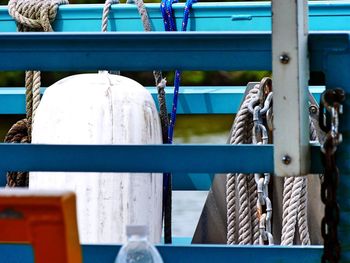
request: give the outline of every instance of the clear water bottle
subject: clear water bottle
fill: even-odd
[[[116,258],[115,263],[164,263],[160,255],[155,246],[151,244],[148,240],[148,227],[144,225],[128,225],[126,228],[126,232],[128,240],[126,244],[122,246]]]

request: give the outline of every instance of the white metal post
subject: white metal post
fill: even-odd
[[[308,5],[307,0],[272,0],[272,48],[273,88],[274,96],[273,100],[274,114],[274,162],[276,175],[281,176],[295,176],[307,174],[309,170],[309,149],[309,125],[308,114],[307,93],[309,74],[309,69],[307,45],[308,33]]]

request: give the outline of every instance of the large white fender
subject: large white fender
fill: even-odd
[[[125,77],[103,73],[98,74],[85,74],[75,75],[61,80],[47,89],[37,110],[33,126],[32,137],[32,143],[69,144],[158,144],[162,143],[160,122],[153,98],[147,90],[137,82]],[[150,241],[159,242],[161,237],[162,201],[162,174],[100,173],[63,173],[31,172],[29,182],[29,189],[47,189],[74,190],[77,195],[78,223],[80,239],[81,243],[120,243],[125,241],[125,225],[130,224],[145,224],[149,226],[150,232]]]

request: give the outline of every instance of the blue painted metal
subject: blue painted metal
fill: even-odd
[[[273,145],[267,145],[260,146],[252,145],[131,145],[50,145],[28,144],[11,144],[1,143],[0,148],[0,170],[7,171],[58,171],[103,172],[171,172],[180,173],[174,175],[174,190],[190,190],[189,180],[197,181],[201,175],[196,178],[187,177],[185,173],[217,173],[240,172],[244,173],[261,172],[273,173]],[[319,147],[313,145],[312,171],[316,173],[320,171],[321,165],[318,157]],[[206,174],[202,174],[204,181],[191,184],[195,187],[197,183],[202,188],[211,186]],[[162,162],[156,157],[162,155]],[[241,161],[250,159],[255,162]]]
[[[220,86],[184,87],[182,86],[180,90],[179,102],[177,112],[179,114],[232,114],[236,113],[242,99],[246,87],[240,86]],[[5,88],[0,88],[0,114],[25,114],[25,88],[11,88],[7,87]],[[321,86],[314,86],[309,89],[314,96],[318,102],[320,95],[325,88]],[[172,92],[172,88],[165,88],[166,93],[167,107],[170,108],[173,96]],[[157,104],[157,91],[155,87],[147,87],[156,102]],[[41,93],[43,94],[46,88],[42,88]]]
[[[12,263],[21,263],[19,262],[28,263],[35,263],[34,260],[34,252],[32,246],[29,244],[0,244],[0,254],[1,262]]]
[[[264,263],[276,262],[283,263],[294,263],[297,258],[299,263],[318,263],[322,254],[322,246],[287,247],[271,246],[267,247],[257,246],[235,246],[213,245],[193,245],[189,246],[173,245],[159,245],[157,247],[165,263],[173,263],[214,262],[218,263],[235,262]],[[94,263],[98,262],[109,263],[113,263],[120,248],[120,245],[82,245],[83,257],[84,263]],[[33,251],[30,245],[12,245],[0,245],[0,254],[2,259],[6,259],[6,263],[34,263],[33,258]]]
[[[38,70],[80,70],[96,70],[100,69],[111,70],[117,68],[121,70],[176,70],[267,70],[271,68],[271,36],[266,33],[256,33],[252,34],[223,32],[212,33],[196,32],[179,32],[103,33],[99,33],[23,33],[19,34],[13,33],[2,33],[1,38],[0,55],[1,59],[0,70],[23,70],[27,69]]]
[[[283,247],[271,246],[267,247],[257,246],[234,246],[212,245],[172,246],[163,245],[157,247],[165,263],[173,263],[214,262],[218,263],[235,262],[264,263],[274,262],[285,263],[294,263],[296,258],[298,259],[298,263],[319,263],[322,252],[322,248],[320,246],[302,247]],[[85,263],[101,262],[113,262],[113,260],[119,251],[117,246],[83,246],[84,260]]]
[[[84,33],[80,34],[72,33],[2,33],[1,38],[0,55],[1,59],[0,70],[23,70],[27,69],[40,70],[95,70],[100,69],[111,70],[117,68],[121,70],[171,70],[176,68],[182,70],[271,70],[271,36],[267,33],[242,33],[222,32],[218,33],[190,32],[144,32],[142,33]],[[309,35],[311,64],[310,69],[321,71],[324,62],[319,54],[326,54],[330,49],[347,50],[348,33],[342,32],[329,32],[327,33],[315,33]]]
[[[271,7],[269,2],[243,3],[222,3],[199,3],[193,5],[193,14],[190,21],[188,30],[193,31],[267,31],[271,30]],[[103,7],[101,4],[77,5],[60,6],[58,16],[53,26],[55,31],[76,32],[101,31],[101,19]],[[309,2],[310,12],[309,11],[310,30],[349,30],[350,26],[350,1],[335,1],[321,2]],[[114,5],[111,9],[108,31],[144,31],[136,6],[124,4],[122,5]],[[153,29],[157,31],[163,31],[164,29],[162,18],[159,8],[159,4],[146,4],[151,21]],[[16,28],[15,21],[8,15],[7,6],[0,6],[0,30],[3,32],[15,32]],[[176,19],[177,28],[181,28],[184,4],[174,4],[174,11]]]
[[[57,171],[124,172],[190,172],[194,173],[213,172],[242,172],[246,173],[257,172],[273,172],[272,157],[272,153],[273,149],[272,145],[267,146],[217,145],[89,145],[49,145],[27,144],[8,144],[4,143],[0,145],[0,164],[1,170],[12,171],[16,170],[23,171]],[[250,158],[257,161],[250,163],[242,162],[242,159],[247,159]],[[162,156],[162,162],[159,161],[159,156]]]

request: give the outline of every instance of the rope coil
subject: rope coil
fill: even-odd
[[[245,174],[231,174],[227,175],[226,187],[227,219],[227,244],[258,244],[273,243],[273,239],[271,225],[271,203],[268,198],[267,187],[270,175],[255,174],[255,182],[254,176]],[[266,79],[250,90],[244,100],[235,118],[231,133],[230,144],[262,144],[267,143],[268,135],[264,126],[259,119],[261,114],[266,114],[266,124],[272,131],[272,108],[269,107],[272,99],[272,92],[268,94],[262,89],[262,84]],[[281,245],[292,245],[295,241],[295,234],[298,233],[301,245],[309,245],[311,244],[307,219],[307,177],[290,177],[284,179],[282,218],[282,232]],[[310,122],[311,140],[318,140],[320,135],[315,126],[319,126],[314,121],[315,117],[310,112]],[[309,107],[318,107],[313,104]],[[260,103],[261,106],[253,106]],[[261,210],[265,209],[265,215]],[[255,128],[252,128],[256,122]]]

